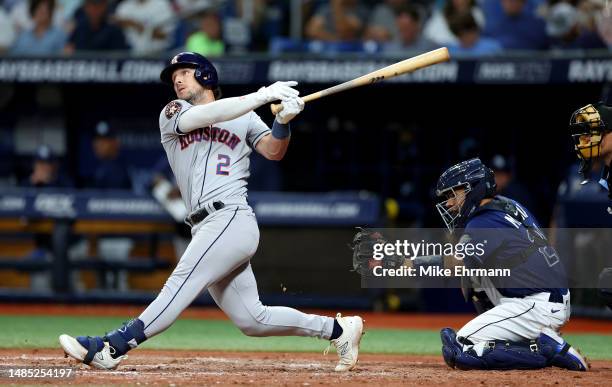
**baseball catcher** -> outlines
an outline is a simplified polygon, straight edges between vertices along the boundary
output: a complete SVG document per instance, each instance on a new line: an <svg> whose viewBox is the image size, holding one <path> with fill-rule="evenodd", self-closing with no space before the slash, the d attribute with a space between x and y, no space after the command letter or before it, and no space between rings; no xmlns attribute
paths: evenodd
<svg viewBox="0 0 612 387"><path fill-rule="evenodd" d="M418 268L434 266L442 268L462 266L467 269L503 267L511 268L511 275L506 277L462 275L462 289L467 300L473 301L479 315L456 332L450 328L441 329L442 354L447 366L463 370L488 370L537 369L552 366L578 371L586 371L589 366L583 356L560 336L559 330L570 318L570 295L563 263L540 229L533 215L519 203L512 199L497 195L494 173L478 159L471 159L452 166L441 175L437 183L436 194L440 199L436 207L450 233L458 243L471 243L483 246L479 254L466 254L462 260L453 257L435 256L424 256L404 260L403 265ZM353 257L361 271L368 271L368 254L361 251ZM379 239L379 235L360 233L359 238ZM399 259L393 256L391 266L398 265Z"/></svg>

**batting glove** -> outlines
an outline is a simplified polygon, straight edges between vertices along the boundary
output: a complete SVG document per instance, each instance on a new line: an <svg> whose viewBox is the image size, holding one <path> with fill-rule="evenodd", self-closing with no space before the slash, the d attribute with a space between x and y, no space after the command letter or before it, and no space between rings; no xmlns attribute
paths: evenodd
<svg viewBox="0 0 612 387"><path fill-rule="evenodd" d="M297 81L279 81L269 86L260 88L257 92L257 96L262 103L267 103L279 100L285 100L299 96L299 91L291 87L298 85Z"/></svg>
<svg viewBox="0 0 612 387"><path fill-rule="evenodd" d="M283 109L276 115L276 121L282 124L286 124L290 121L304 109L304 101L296 96L291 98L283 100L282 105Z"/></svg>

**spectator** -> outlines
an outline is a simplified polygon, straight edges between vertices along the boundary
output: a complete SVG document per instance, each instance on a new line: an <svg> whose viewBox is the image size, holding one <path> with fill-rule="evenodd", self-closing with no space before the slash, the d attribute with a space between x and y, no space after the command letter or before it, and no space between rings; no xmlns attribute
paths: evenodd
<svg viewBox="0 0 612 387"><path fill-rule="evenodd" d="M48 188L61 188L72 187L73 185L72 181L64 174L60 170L58 161L47 145L41 145L37 150L33 163L31 175L24 181L22 185L27 187Z"/></svg>
<svg viewBox="0 0 612 387"><path fill-rule="evenodd" d="M383 46L384 51L389 52L414 51L427 51L434 48L434 44L422 36L421 31L421 14L417 8L411 5L405 5L398 10L395 19L395 24L399 32L399 39Z"/></svg>
<svg viewBox="0 0 612 387"><path fill-rule="evenodd" d="M606 48L606 45L599 36L593 25L592 27L586 23L581 23L580 20L586 18L581 16L577 8L563 1L552 6L547 13L547 22L546 29L548 34L551 39L551 46L556 49L591 49Z"/></svg>
<svg viewBox="0 0 612 387"><path fill-rule="evenodd" d="M61 29L52 25L53 14L55 9L55 0L32 0L30 3L30 13L34 24L33 28L21 32L11 49L11 54L20 55L52 55L61 53L66 41L66 33Z"/></svg>
<svg viewBox="0 0 612 387"><path fill-rule="evenodd" d="M35 1L31 0L20 0L10 9L10 18L13 24L13 26L17 34L18 34L24 31L33 30L35 26L35 23L31 9ZM62 6L62 2L58 1L53 3L52 21L52 25L60 29L64 29L68 20L67 19Z"/></svg>
<svg viewBox="0 0 612 387"><path fill-rule="evenodd" d="M196 52L205 56L219 56L223 55L225 48L224 42L221 38L221 23L218 14L212 10L205 10L200 15L200 23L199 30L191 35L187 40L186 47L188 51Z"/></svg>
<svg viewBox="0 0 612 387"><path fill-rule="evenodd" d="M595 17L595 26L600 37L606 44L611 51L612 49L612 3L608 8L604 8L601 12L598 12Z"/></svg>
<svg viewBox="0 0 612 387"><path fill-rule="evenodd" d="M495 174L495 180L497 187L497 194L509 197L516 200L528 208L534 208L532 198L527 189L519 182L515 178L512 165L508 159L501 155L495 155L492 159L490 165Z"/></svg>
<svg viewBox="0 0 612 387"><path fill-rule="evenodd" d="M93 145L94 154L98 163L95 170L93 180L90 185L94 188L107 189L131 189L131 182L125 162L121 161L120 150L120 142L115 133L105 121L97 123Z"/></svg>
<svg viewBox="0 0 612 387"><path fill-rule="evenodd" d="M122 27L133 53L139 55L143 55L162 52L167 49L170 45L176 25L177 19L168 0L124 0L118 6L114 15L113 20L116 24Z"/></svg>
<svg viewBox="0 0 612 387"><path fill-rule="evenodd" d="M452 32L458 39L458 43L449 44L448 48L452 56L475 56L490 55L500 53L503 49L501 45L495 40L481 37L479 25L471 12L465 12L451 16L449 22L449 26Z"/></svg>
<svg viewBox="0 0 612 387"><path fill-rule="evenodd" d="M398 41L400 40L399 30L396 23L396 14L400 9L402 7L408 4L408 0L385 0L384 2L376 5L373 10L369 19L367 28L365 34L365 39L379 42Z"/></svg>
<svg viewBox="0 0 612 387"><path fill-rule="evenodd" d="M247 47L253 50L266 50L271 39L288 34L289 25L290 1L282 0L234 0L232 1L225 1L219 10L222 19L226 49L235 52L241 52Z"/></svg>
<svg viewBox="0 0 612 387"><path fill-rule="evenodd" d="M549 45L545 23L543 19L536 15L535 9L538 4L537 0L484 0L483 5L483 11L485 16L486 24L482 35L499 41L504 49L517 50L538 50L547 49Z"/></svg>
<svg viewBox="0 0 612 387"><path fill-rule="evenodd" d="M202 10L210 8L214 6L214 1L208 0L173 0L172 2L177 9L177 10L180 15L193 15Z"/></svg>
<svg viewBox="0 0 612 387"><path fill-rule="evenodd" d="M347 42L360 40L363 29L367 11L358 0L330 0L330 4L326 4L320 7L315 14L307 23L305 32L308 39L319 40L333 42Z"/></svg>
<svg viewBox="0 0 612 387"><path fill-rule="evenodd" d="M129 49L124 35L121 29L114 25L109 23L107 11L108 11L108 0L85 0L83 7L83 17L77 18L75 27L64 49L65 53L70 54L76 51L125 50Z"/></svg>
<svg viewBox="0 0 612 387"><path fill-rule="evenodd" d="M8 50L12 45L15 38L15 33L13 25L10 21L9 17L2 7L0 7L0 54Z"/></svg>
<svg viewBox="0 0 612 387"><path fill-rule="evenodd" d="M426 38L438 44L443 45L459 44L459 39L451 30L449 24L452 17L459 14L471 13L480 30L484 27L485 23L483 12L476 4L476 0L446 0L442 9L436 9L425 25L423 33Z"/></svg>
<svg viewBox="0 0 612 387"><path fill-rule="evenodd" d="M24 180L21 185L25 187L34 187L38 189L51 188L65 188L73 186L72 181L65 176L60 170L58 160L47 145L41 145L36 151L32 166L32 174ZM35 248L27 255L26 259L33 261L51 261L53 257L52 252L52 238L51 234L45 233L34 233L34 244ZM30 273L30 286L32 290L41 291L46 291L50 289L51 281L51 277L50 272Z"/></svg>
<svg viewBox="0 0 612 387"><path fill-rule="evenodd" d="M106 122L102 121L96 125L93 143L94 155L97 161L90 187L100 189L131 189L132 185L126 165L120 154L120 142L114 130ZM96 248L99 257L106 261L111 262L115 261L124 262L128 260L134 244L131 238L113 237L99 238ZM121 269L117 272L107 272L104 281L104 288L114 288L124 292L129 288L127 271Z"/></svg>

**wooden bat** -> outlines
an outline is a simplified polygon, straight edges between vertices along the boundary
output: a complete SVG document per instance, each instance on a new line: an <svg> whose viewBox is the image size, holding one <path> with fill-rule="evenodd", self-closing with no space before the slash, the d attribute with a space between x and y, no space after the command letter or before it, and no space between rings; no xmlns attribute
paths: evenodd
<svg viewBox="0 0 612 387"><path fill-rule="evenodd" d="M308 102L330 95L357 87L375 83L383 80L388 79L429 66L450 60L450 56L446 47L442 47L411 58L409 58L351 80L320 91L308 95L302 98L303 102ZM271 112L275 115L283 109L282 104L271 104Z"/></svg>

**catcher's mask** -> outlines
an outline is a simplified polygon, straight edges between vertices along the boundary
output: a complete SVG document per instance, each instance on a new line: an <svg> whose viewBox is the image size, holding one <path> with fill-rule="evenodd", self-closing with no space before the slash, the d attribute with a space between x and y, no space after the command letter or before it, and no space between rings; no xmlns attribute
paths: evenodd
<svg viewBox="0 0 612 387"><path fill-rule="evenodd" d="M453 187L449 188L437 196L441 196L445 199L436 204L436 208L450 232L452 233L462 215L462 208L464 207L465 201L468 195L472 190L471 184L465 184L467 185Z"/></svg>
<svg viewBox="0 0 612 387"><path fill-rule="evenodd" d="M439 178L436 189L436 196L443 199L436 204L436 208L449 231L453 233L455 229L464 227L470 217L476 210L479 206L482 199L495 196L496 188L493 171L484 165L479 158L475 158L458 163L446 170Z"/></svg>
<svg viewBox="0 0 612 387"><path fill-rule="evenodd" d="M612 108L602 103L587 105L577 110L572 114L569 125L570 133L573 140L576 153L581 162L581 168L580 172L587 178L592 162L601 156L602 151L601 147L603 138L606 133L610 132L609 122L612 118Z"/></svg>

